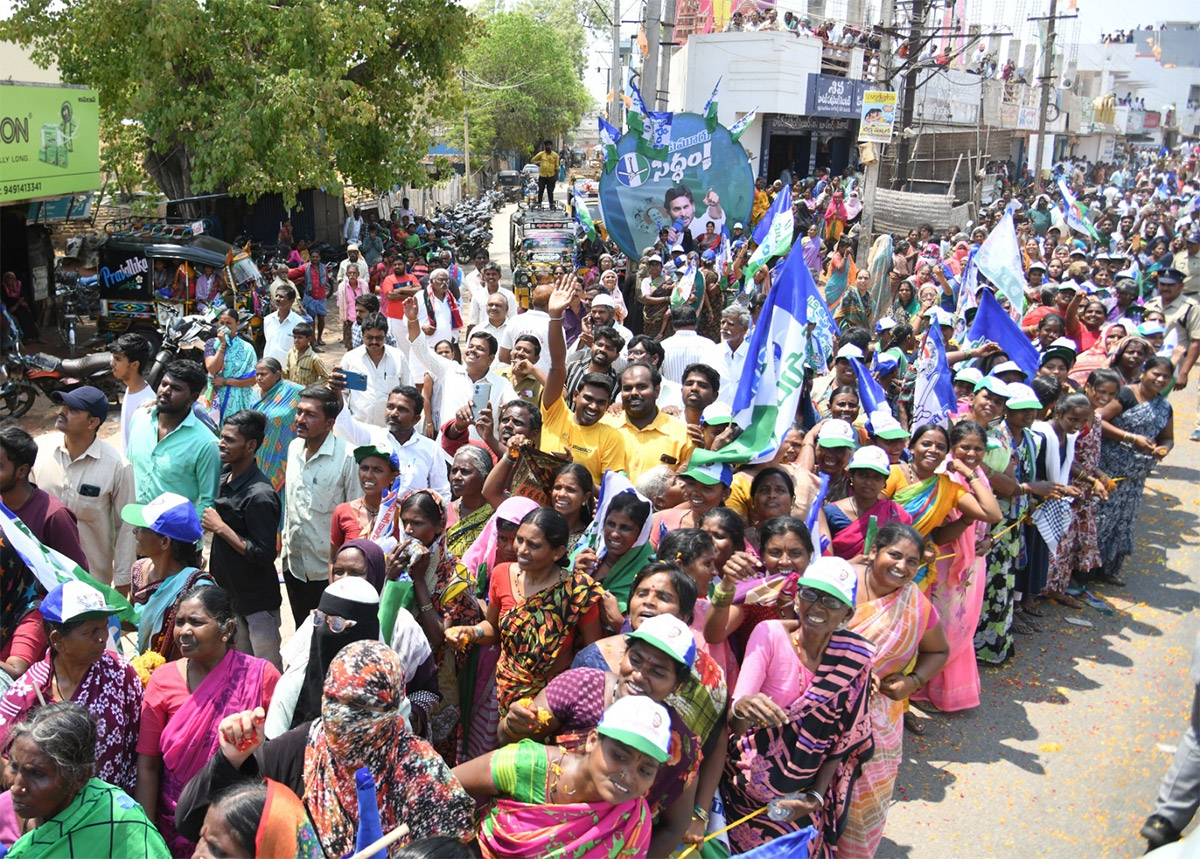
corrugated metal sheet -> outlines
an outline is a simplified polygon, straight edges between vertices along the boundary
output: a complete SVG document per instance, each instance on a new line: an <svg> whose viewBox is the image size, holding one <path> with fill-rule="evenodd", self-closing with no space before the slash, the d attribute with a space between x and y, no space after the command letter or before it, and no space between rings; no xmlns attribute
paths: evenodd
<svg viewBox="0 0 1200 859"><path fill-rule="evenodd" d="M906 233L911 229L927 223L933 226L935 232L945 232L952 226L965 227L971 219L971 209L970 205L953 206L953 198L943 194L924 194L878 189L875 196L873 229L875 233Z"/></svg>

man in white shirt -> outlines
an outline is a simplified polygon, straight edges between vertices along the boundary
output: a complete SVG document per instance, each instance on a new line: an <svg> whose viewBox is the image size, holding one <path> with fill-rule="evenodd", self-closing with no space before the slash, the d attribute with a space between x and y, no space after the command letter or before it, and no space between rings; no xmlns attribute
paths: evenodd
<svg viewBox="0 0 1200 859"><path fill-rule="evenodd" d="M327 387L311 386L301 392L295 419L297 437L290 442L286 461L284 519L282 533L282 565L287 593L295 623L298 627L318 605L329 576L329 546L333 511L337 505L362 496L351 448L345 440L334 435L335 419L344 413L339 395Z"/></svg>
<svg viewBox="0 0 1200 859"><path fill-rule="evenodd" d="M675 329L675 333L661 342L665 355L661 369L663 377L677 384L681 384L683 371L689 365L699 363L718 369L722 368L725 360L722 347L711 340L698 334L695 330L696 322L696 311L686 304L671 310L671 319Z"/></svg>
<svg viewBox="0 0 1200 859"><path fill-rule="evenodd" d="M411 208L409 198L402 198L401 207L393 211L399 218L401 223L404 223L406 218L410 220L415 220L417 216L416 210Z"/></svg>
<svg viewBox="0 0 1200 859"><path fill-rule="evenodd" d="M501 286L501 268L496 262L487 262L480 273L480 282L478 287L473 287L471 293L471 303L466 320L470 329L488 318L487 309L488 299L499 292L506 297L506 319L510 320L517 315L517 304L514 293L509 289ZM471 275L466 279L470 280Z"/></svg>
<svg viewBox="0 0 1200 859"><path fill-rule="evenodd" d="M511 294L498 290L495 294L489 295L485 304L487 324L479 325L472 329L472 333L483 332L490 334L500 343L504 341L510 316L509 308L515 304L515 298Z"/></svg>
<svg viewBox="0 0 1200 859"><path fill-rule="evenodd" d="M477 322L478 318L474 316L476 296L481 292L484 284L483 271L489 262L489 255L486 249L475 250L472 260L474 266L469 272L464 271L460 274L461 280L459 288L460 304L464 312L464 323L470 326Z"/></svg>
<svg viewBox="0 0 1200 859"><path fill-rule="evenodd" d="M99 427L107 417L109 408L106 396L94 386L83 386L72 391L52 393L51 400L62 405L55 420L55 432L41 435L36 439L38 452L33 471L33 482L76 514L81 547L86 555L90 574L100 581L127 591L131 578L131 568L136 556L133 528L122 527L120 512L126 504L137 503L132 466L110 445L97 437Z"/></svg>
<svg viewBox="0 0 1200 859"><path fill-rule="evenodd" d="M281 366L286 364L288 352L294 347L293 333L296 326L306 321L304 317L292 310L296 299L295 289L290 286L277 286L273 294L276 311L263 318L264 342L263 357L271 357L279 361Z"/></svg>
<svg viewBox="0 0 1200 859"><path fill-rule="evenodd" d="M359 278L364 284L369 282L370 278L368 265L361 255L359 245L352 242L347 248L347 258L340 263L337 274L337 280L339 284L347 278L346 272L351 266L355 266L359 272Z"/></svg>
<svg viewBox="0 0 1200 859"><path fill-rule="evenodd" d="M363 345L347 352L331 377L331 385L340 390L346 387L344 370L366 376L366 390L347 390L348 413L356 419L377 427L384 425L388 395L396 386L411 384L411 374L407 360L399 348L385 345L388 329L387 319L380 313L371 313L362 323Z"/></svg>
<svg viewBox="0 0 1200 859"><path fill-rule="evenodd" d="M454 419L460 410L471 407L476 383L485 383L490 386L488 402L493 416L499 416L506 380L491 370L499 345L491 334L478 330L471 333L463 351L463 363L452 361L434 353L428 337L420 330L417 315L417 301L413 298L405 299L405 310L412 353L425 367L437 384L439 401L436 410L438 423L443 424ZM470 430L472 440L482 440L472 422Z"/></svg>
<svg viewBox="0 0 1200 859"><path fill-rule="evenodd" d="M717 365L716 369L722 372L726 383L722 386L718 401L732 404L748 353L749 346L747 337L751 319L751 315L748 308L739 304L733 304L722 311L720 327L724 360L723 365Z"/></svg>
<svg viewBox="0 0 1200 859"><path fill-rule="evenodd" d="M430 272L429 279L429 286L417 294L418 315L421 327L434 344L446 340L457 343L461 317L456 321L450 302L449 291L450 277L447 269L439 268Z"/></svg>
<svg viewBox="0 0 1200 859"><path fill-rule="evenodd" d="M500 362L506 364L510 362L513 344L518 335L529 334L536 336L543 347L535 367L548 373L550 369L549 344L548 334L550 319L546 309L554 287L550 284L540 284L533 291L531 298L532 309L518 316L510 321L504 337L500 344Z"/></svg>
<svg viewBox="0 0 1200 859"><path fill-rule="evenodd" d="M361 213L356 210L352 210L346 219L343 230L343 241L348 244L357 244L360 240L361 232L364 222Z"/></svg>
<svg viewBox="0 0 1200 859"><path fill-rule="evenodd" d="M448 478L449 458L435 441L415 431L424 408L424 398L416 387L406 384L395 387L387 397L385 426L370 425L352 417L346 409L339 414L333 431L353 447L370 444L396 454L400 468L400 498L412 490L427 488L436 492L444 499L451 499L451 491ZM331 385L337 390L338 380L331 377Z"/></svg>
<svg viewBox="0 0 1200 859"><path fill-rule="evenodd" d="M128 446L130 423L135 412L155 400L157 394L146 382L142 375L144 369L149 367L153 358L151 342L139 334L127 333L120 336L110 347L112 373L117 380L125 385L125 393L121 400L120 427L121 431L116 440L120 451L125 451Z"/></svg>

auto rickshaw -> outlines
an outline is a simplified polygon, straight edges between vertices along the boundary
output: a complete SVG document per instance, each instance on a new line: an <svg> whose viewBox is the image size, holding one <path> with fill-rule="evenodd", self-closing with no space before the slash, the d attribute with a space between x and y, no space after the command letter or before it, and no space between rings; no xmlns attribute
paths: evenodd
<svg viewBox="0 0 1200 859"><path fill-rule="evenodd" d="M246 248L239 249L208 234L213 223L206 219L132 218L110 222L105 226L106 237L99 249L100 267L96 275L100 301L99 334L110 342L128 331L148 337L157 349L161 341L160 331L182 316L200 312L217 298L255 315L250 324L256 345L262 342L262 312L270 306L266 302L266 283ZM216 277L216 285L206 297L196 295L200 276Z"/></svg>

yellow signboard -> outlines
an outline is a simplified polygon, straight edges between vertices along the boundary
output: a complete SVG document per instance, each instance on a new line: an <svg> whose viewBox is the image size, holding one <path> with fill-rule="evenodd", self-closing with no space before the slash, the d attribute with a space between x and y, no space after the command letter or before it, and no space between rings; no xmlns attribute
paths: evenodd
<svg viewBox="0 0 1200 859"><path fill-rule="evenodd" d="M864 94L861 108L859 138L859 142L887 143L891 141L895 125L897 102L897 92L867 90Z"/></svg>
<svg viewBox="0 0 1200 859"><path fill-rule="evenodd" d="M0 203L45 198L97 190L101 188L99 149L98 95L95 90L76 87L0 83Z"/></svg>

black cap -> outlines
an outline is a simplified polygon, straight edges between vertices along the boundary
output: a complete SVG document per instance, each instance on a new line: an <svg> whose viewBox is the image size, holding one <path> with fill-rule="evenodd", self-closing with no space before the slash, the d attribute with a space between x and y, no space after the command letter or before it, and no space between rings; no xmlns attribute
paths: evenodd
<svg viewBox="0 0 1200 859"><path fill-rule="evenodd" d="M109 410L109 402L105 394L97 388L92 386L83 386L73 390L64 392L55 391L51 395L52 402L64 404L73 409L86 410L103 422L107 418Z"/></svg>
<svg viewBox="0 0 1200 859"><path fill-rule="evenodd" d="M1183 282L1183 275L1176 269L1172 267L1168 267L1160 270L1157 274L1157 282L1161 284L1179 284Z"/></svg>

